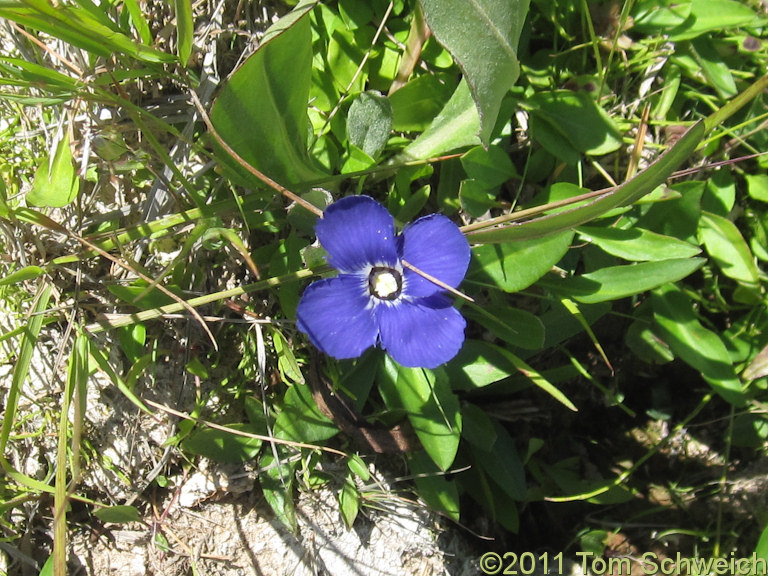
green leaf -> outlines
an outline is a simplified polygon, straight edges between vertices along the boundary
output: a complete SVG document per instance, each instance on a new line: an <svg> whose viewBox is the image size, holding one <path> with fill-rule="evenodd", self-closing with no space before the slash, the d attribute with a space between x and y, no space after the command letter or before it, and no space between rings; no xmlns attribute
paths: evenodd
<svg viewBox="0 0 768 576"><path fill-rule="evenodd" d="M716 262L724 274L743 285L752 288L757 288L759 284L759 273L752 254L742 235L734 223L723 217L707 212L702 212L699 227L699 236L711 258Z"/></svg>
<svg viewBox="0 0 768 576"><path fill-rule="evenodd" d="M547 236L553 233L581 225L604 214L614 208L630 204L652 191L665 181L667 177L685 161L696 148L706 132L704 121L699 121L691 127L679 141L646 169L614 190L589 201L575 208L543 216L518 224L510 224L491 230L474 229L466 233L471 243L496 243L529 238Z"/></svg>
<svg viewBox="0 0 768 576"><path fill-rule="evenodd" d="M296 359L289 342L285 338L279 330L273 330L273 343L278 360L278 367L280 372L283 377L296 384L302 385L305 383L305 379Z"/></svg>
<svg viewBox="0 0 768 576"><path fill-rule="evenodd" d="M4 286L27 281L38 277L45 273L44 269L34 265L26 266L7 275L0 280L0 286Z"/></svg>
<svg viewBox="0 0 768 576"><path fill-rule="evenodd" d="M9 387L4 400L5 410L0 431L0 459L4 456L6 446L15 422L15 416L20 395L30 369L32 358L45 317L43 313L47 308L52 290L52 285L48 283L43 283L29 312L30 316L27 322L18 350Z"/></svg>
<svg viewBox="0 0 768 576"><path fill-rule="evenodd" d="M524 468L511 435L497 422L493 422L496 434L496 440L490 450L477 449L472 453L488 476L494 480L507 496L518 501L525 501L527 493Z"/></svg>
<svg viewBox="0 0 768 576"><path fill-rule="evenodd" d="M717 31L749 25L757 21L757 15L745 4L735 0L692 0L689 15L680 25L669 31L670 41L677 42L693 38L712 31Z"/></svg>
<svg viewBox="0 0 768 576"><path fill-rule="evenodd" d="M524 104L532 107L530 115L548 124L550 129L561 139L571 144L576 151L589 155L602 155L615 151L622 146L621 133L611 118L599 107L588 93L560 90L538 93L527 99ZM557 155L557 150L550 150L553 154ZM567 162L568 158L560 158Z"/></svg>
<svg viewBox="0 0 768 576"><path fill-rule="evenodd" d="M102 508L99 508L94 511L94 515L103 522L108 523L116 523L120 524L140 521L140 515L138 509L133 506L127 505L116 505Z"/></svg>
<svg viewBox="0 0 768 576"><path fill-rule="evenodd" d="M763 530L755 548L755 554L757 558L762 559L768 564L768 525Z"/></svg>
<svg viewBox="0 0 768 576"><path fill-rule="evenodd" d="M725 62L710 38L702 37L704 38L697 38L691 41L691 46L695 58L701 68L702 73L709 83L716 91L720 98L726 100L736 95L738 91L735 81L730 71L729 65Z"/></svg>
<svg viewBox="0 0 768 576"><path fill-rule="evenodd" d="M524 240L500 244L480 246L473 248L473 256L469 276L471 280L484 283L489 282L507 292L515 292L525 289L541 278L567 253L574 235L573 231L564 231L540 239Z"/></svg>
<svg viewBox="0 0 768 576"><path fill-rule="evenodd" d="M193 16L191 0L174 0L176 20L177 40L177 53L183 66L187 65L192 52L194 32Z"/></svg>
<svg viewBox="0 0 768 576"><path fill-rule="evenodd" d="M432 509L443 513L458 523L460 516L460 500L458 488L455 481L446 477L424 451L418 451L408 455L409 470L414 476L414 480L419 495Z"/></svg>
<svg viewBox="0 0 768 576"><path fill-rule="evenodd" d="M727 348L717 334L704 327L699 320L688 297L671 284L654 291L651 298L658 333L676 355L688 364L699 371L712 388L728 402L737 406L743 406L745 399L740 382L736 375Z"/></svg>
<svg viewBox="0 0 768 576"><path fill-rule="evenodd" d="M387 98L374 91L368 91L360 94L351 104L347 118L347 132L350 143L364 151L368 156L375 158L381 153L386 145L392 128L393 116L391 104Z"/></svg>
<svg viewBox="0 0 768 576"><path fill-rule="evenodd" d="M347 528L351 528L358 514L360 495L358 490L352 478L347 477L338 495L339 506L342 518Z"/></svg>
<svg viewBox="0 0 768 576"><path fill-rule="evenodd" d="M517 47L528 10L528 0L475 0L469 3L465 0L420 0L426 21L439 43L449 51L461 69L473 96L480 117L479 136L483 144L487 146L499 113L502 98L517 80L520 70L517 54Z"/></svg>
<svg viewBox="0 0 768 576"><path fill-rule="evenodd" d="M684 23L690 16L692 7L690 0L638 0L633 7L634 28L649 33L655 33L668 30Z"/></svg>
<svg viewBox="0 0 768 576"><path fill-rule="evenodd" d="M299 461L288 461L289 454L285 447L279 446L277 450L280 460L276 461L272 453L264 453L259 461L260 470L259 479L263 494L278 519L292 531L296 531L298 526L293 495L293 487L295 480L295 472Z"/></svg>
<svg viewBox="0 0 768 576"><path fill-rule="evenodd" d="M506 344L529 350L539 350L544 344L544 327L540 319L526 310L512 308L507 305L496 306L489 304L482 307L466 306L462 310L466 317L474 320L490 331Z"/></svg>
<svg viewBox="0 0 768 576"><path fill-rule="evenodd" d="M462 80L446 105L425 131L406 147L403 151L390 161L387 165L396 165L415 160L427 160L464 147L480 144L477 134L480 126L478 112L473 102L469 88L466 82Z"/></svg>
<svg viewBox="0 0 768 576"><path fill-rule="evenodd" d="M393 129L399 131L424 131L448 101L456 85L441 80L434 74L425 74L412 79L401 88L389 96L393 115Z"/></svg>
<svg viewBox="0 0 768 576"><path fill-rule="evenodd" d="M594 303L614 300L642 293L667 283L680 280L690 275L707 261L702 258L687 258L650 262L645 262L629 265L606 267L593 272L569 278L560 282L548 282L547 286L579 302Z"/></svg>
<svg viewBox="0 0 768 576"><path fill-rule="evenodd" d="M26 196L28 204L35 206L56 207L66 206L74 200L79 190L79 179L75 174L68 133L65 131L65 136L58 144L52 159L45 158L36 172L32 188Z"/></svg>
<svg viewBox="0 0 768 576"><path fill-rule="evenodd" d="M249 461L256 457L261 447L262 440L237 434L216 428L202 428L192 433L181 443L181 447L184 451L211 459L218 462L229 463L235 463ZM235 431L256 434L264 431L255 429L252 425L243 423L234 423L226 426Z"/></svg>
<svg viewBox="0 0 768 576"><path fill-rule="evenodd" d="M497 433L493 422L483 409L474 404L465 404L462 411L463 423L462 436L469 442L475 446L483 450L490 451L496 441Z"/></svg>
<svg viewBox="0 0 768 576"><path fill-rule="evenodd" d="M747 192L750 197L761 202L768 203L768 174L755 174L753 175L745 175L745 179L747 184Z"/></svg>
<svg viewBox="0 0 768 576"><path fill-rule="evenodd" d="M312 54L310 20L302 17L291 26L264 43L230 78L217 98L211 112L211 120L218 133L237 154L250 164L282 185L296 185L325 177L324 173L311 160L307 151L307 137L309 126L307 111L311 78ZM224 151L220 151L219 160L229 169L230 173L251 186L262 186L261 182L242 168Z"/></svg>
<svg viewBox="0 0 768 576"><path fill-rule="evenodd" d="M274 431L275 436L299 442L316 442L328 439L338 433L336 426L323 414L318 409L308 385L301 385L295 384L287 391L284 398L284 407L275 420Z"/></svg>
<svg viewBox="0 0 768 576"><path fill-rule="evenodd" d="M425 450L440 469L445 471L451 466L457 453L461 432L461 416L458 398L451 390L445 373L419 368L402 367L388 357L384 363L382 376L379 380L379 388L387 406L392 410L404 410Z"/></svg>
<svg viewBox="0 0 768 576"><path fill-rule="evenodd" d="M598 246L611 255L631 261L653 261L692 257L702 252L700 248L689 243L673 237L659 234L640 228L623 229L592 226L583 226L578 229L581 238Z"/></svg>
<svg viewBox="0 0 768 576"><path fill-rule="evenodd" d="M468 177L473 179L490 188L499 186L516 175L516 170L506 151L494 144L485 149L481 147L475 147L465 153L461 158L461 163Z"/></svg>
<svg viewBox="0 0 768 576"><path fill-rule="evenodd" d="M445 366L444 370L448 376L452 389L457 390L470 390L483 387L508 377L516 372L516 368L502 352L500 348L486 341L469 339L465 341L464 345L454 360Z"/></svg>

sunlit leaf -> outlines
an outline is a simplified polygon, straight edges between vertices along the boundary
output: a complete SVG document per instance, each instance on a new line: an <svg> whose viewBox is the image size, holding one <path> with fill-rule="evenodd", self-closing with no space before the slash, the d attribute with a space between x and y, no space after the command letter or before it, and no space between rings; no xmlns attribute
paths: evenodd
<svg viewBox="0 0 768 576"><path fill-rule="evenodd" d="M448 380L444 373L418 368L408 368L400 366L387 356L379 383L379 388L390 410L403 410L408 417L416 434L429 455L441 470L447 470L452 464L457 452L461 433L461 414L458 398L451 390Z"/></svg>
<svg viewBox="0 0 768 576"><path fill-rule="evenodd" d="M461 69L473 96L480 118L479 135L482 142L487 146L500 109L501 99L517 80L520 70L517 55L517 47L528 10L528 0L475 0L471 2L464 0L420 0L426 21L436 38L451 54Z"/></svg>
<svg viewBox="0 0 768 576"><path fill-rule="evenodd" d="M51 159L45 157L36 172L32 188L26 196L27 202L32 206L61 207L66 206L74 200L79 190L79 179L75 172L68 133L65 133L64 139L60 140Z"/></svg>
<svg viewBox="0 0 768 576"><path fill-rule="evenodd" d="M230 147L247 162L282 185L294 185L323 178L324 174L310 158L307 149L308 120L307 111L311 78L312 56L310 24L308 18L301 18L262 45L229 79L218 96L211 112L211 119L217 131ZM219 160L242 180L254 186L260 186L261 182L240 167L225 151L220 151Z"/></svg>
<svg viewBox="0 0 768 576"><path fill-rule="evenodd" d="M642 262L630 265L614 266L600 269L593 272L569 278L559 282L552 281L548 286L580 302L593 303L614 300L641 293L667 283L680 280L690 275L704 264L706 260L702 258L688 258L649 262Z"/></svg>
<svg viewBox="0 0 768 576"><path fill-rule="evenodd" d="M670 236L659 234L637 227L625 229L590 226L582 226L577 230L582 238L593 243L612 255L631 261L651 261L693 257L702 252L700 248L689 243Z"/></svg>

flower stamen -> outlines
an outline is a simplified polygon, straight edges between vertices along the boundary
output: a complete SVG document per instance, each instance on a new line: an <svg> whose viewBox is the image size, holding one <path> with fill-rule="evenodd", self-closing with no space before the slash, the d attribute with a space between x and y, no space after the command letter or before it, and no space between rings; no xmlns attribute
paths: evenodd
<svg viewBox="0 0 768 576"><path fill-rule="evenodd" d="M377 298L384 300L394 300L400 295L402 288L402 275L398 270L387 267L373 267L370 272L368 280L369 288L370 293Z"/></svg>

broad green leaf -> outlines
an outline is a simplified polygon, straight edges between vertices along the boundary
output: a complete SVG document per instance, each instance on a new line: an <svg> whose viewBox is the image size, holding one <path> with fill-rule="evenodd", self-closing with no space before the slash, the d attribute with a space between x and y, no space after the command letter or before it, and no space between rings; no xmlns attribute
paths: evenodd
<svg viewBox="0 0 768 576"><path fill-rule="evenodd" d="M461 148L480 144L477 134L480 126L478 112L473 102L469 88L466 81L462 80L445 106L425 131L412 142L388 164L396 165L415 160L427 160Z"/></svg>
<svg viewBox="0 0 768 576"><path fill-rule="evenodd" d="M473 179L462 180L460 187L459 194L461 205L466 212L472 217L477 218L483 215L490 209L498 205L496 198L499 190L498 187L494 188L489 188L484 184Z"/></svg>
<svg viewBox="0 0 768 576"><path fill-rule="evenodd" d="M275 420L274 433L277 437L299 442L316 442L328 439L338 433L338 429L325 415L321 413L315 402L308 385L296 385L290 387L284 398L284 407Z"/></svg>
<svg viewBox="0 0 768 576"><path fill-rule="evenodd" d="M174 0L177 36L177 53L182 65L186 67L192 52L194 32L193 14L191 0Z"/></svg>
<svg viewBox="0 0 768 576"><path fill-rule="evenodd" d="M734 223L723 217L707 212L702 212L700 221L699 234L701 240L710 256L718 265L725 275L750 288L756 288L759 284L759 273L752 254L742 235Z"/></svg>
<svg viewBox="0 0 768 576"><path fill-rule="evenodd" d="M626 331L625 338L626 345L631 349L634 354L647 363L663 364L674 360L674 355L667 344L658 338L654 332L650 321L642 318L633 322Z"/></svg>
<svg viewBox="0 0 768 576"><path fill-rule="evenodd" d="M525 500L527 492L524 467L511 436L498 422L493 422L496 434L496 439L490 450L477 449L471 453L478 461L488 476L494 480L504 492L508 496L514 500L521 501Z"/></svg>
<svg viewBox="0 0 768 576"><path fill-rule="evenodd" d="M65 131L65 136L58 144L52 159L44 158L36 173L32 188L26 196L28 204L35 206L56 207L66 206L74 200L79 190L79 179L76 175L71 152L68 133Z"/></svg>
<svg viewBox="0 0 768 576"><path fill-rule="evenodd" d="M425 74L412 79L401 88L389 96L393 115L393 129L399 131L424 131L449 100L455 86L447 82L441 81L434 74Z"/></svg>
<svg viewBox="0 0 768 576"><path fill-rule="evenodd" d="M569 278L563 281L547 283L548 286L579 302L594 303L614 300L642 293L662 285L680 280L690 275L705 263L705 258L688 258L649 262L642 262L630 265L614 266L600 269L593 272Z"/></svg>
<svg viewBox="0 0 768 576"><path fill-rule="evenodd" d="M502 352L500 348L486 341L467 339L462 348L454 360L445 366L443 370L447 373L452 389L457 390L471 390L483 387L506 378L517 372L516 368Z"/></svg>
<svg viewBox="0 0 768 576"><path fill-rule="evenodd" d="M699 320L688 297L672 285L668 285L655 291L651 298L657 330L659 335L669 346L674 353L689 365L698 370L715 391L731 404L742 406L745 400L740 381L736 376L727 348L716 333L704 327Z"/></svg>
<svg viewBox="0 0 768 576"><path fill-rule="evenodd" d="M387 98L374 91L368 91L360 94L351 104L347 118L347 132L350 143L364 151L368 156L375 158L381 153L386 145L392 128L393 116L391 104Z"/></svg>
<svg viewBox="0 0 768 576"><path fill-rule="evenodd" d="M392 410L403 410L407 415L416 434L430 457L441 470L447 470L453 462L457 452L461 433L461 414L458 398L451 390L446 373L419 368L401 367L387 356L379 381L379 388L387 406Z"/></svg>
<svg viewBox="0 0 768 576"><path fill-rule="evenodd" d="M697 37L712 31L720 31L731 28L746 26L756 21L758 16L745 3L734 0L692 0L689 16L678 26L669 31L670 41L677 42Z"/></svg>
<svg viewBox="0 0 768 576"><path fill-rule="evenodd" d="M470 280L484 283L489 282L507 292L516 292L527 288L547 273L567 252L574 235L573 231L564 231L539 239L514 241L502 244L480 246L473 248L473 256L469 276ZM470 236L471 242L475 236Z"/></svg>
<svg viewBox="0 0 768 576"><path fill-rule="evenodd" d="M517 55L517 47L528 10L528 0L474 0L470 2L463 0L420 0L426 21L439 43L449 51L461 69L473 96L480 117L479 136L483 144L487 146L499 113L502 98L517 80L520 70Z"/></svg>
<svg viewBox="0 0 768 576"><path fill-rule="evenodd" d="M370 478L370 473L367 466L360 456L356 454L353 454L348 457L347 464L350 471L357 476L366 483Z"/></svg>
<svg viewBox="0 0 768 576"><path fill-rule="evenodd" d="M496 441L497 433L493 422L483 409L476 405L467 403L463 407L462 411L463 423L462 436L469 442L475 446L483 450L490 451Z"/></svg>
<svg viewBox="0 0 768 576"><path fill-rule="evenodd" d="M462 310L466 317L474 320L487 329L506 344L529 350L539 350L544 344L544 327L540 319L526 310L512 308L507 305L497 306L489 304L482 307L466 306Z"/></svg>
<svg viewBox="0 0 768 576"><path fill-rule="evenodd" d="M516 171L506 151L494 144L485 149L481 147L476 147L466 152L461 158L461 163L468 177L473 179L487 187L497 187L516 175Z"/></svg>
<svg viewBox="0 0 768 576"><path fill-rule="evenodd" d="M203 428L193 432L181 443L181 447L184 451L211 459L218 462L231 463L246 462L254 459L260 450L262 441L259 439L241 435L216 428ZM258 434L262 434L264 430L257 430L251 424L235 423L226 426L234 431Z"/></svg>
<svg viewBox="0 0 768 576"><path fill-rule="evenodd" d="M140 515L138 510L136 507L128 505L115 505L94 510L94 515L103 522L110 523L127 523L140 521Z"/></svg>
<svg viewBox="0 0 768 576"><path fill-rule="evenodd" d="M597 105L592 97L585 92L577 92L560 90L556 91L538 93L525 100L526 106L530 106L532 116L548 124L550 129L563 140L571 144L576 151L589 155L603 155L617 150L622 144L621 133L611 118ZM551 150L552 154L557 154L556 150Z"/></svg>
<svg viewBox="0 0 768 576"><path fill-rule="evenodd" d="M640 228L623 229L592 226L582 226L577 230L584 240L591 242L610 254L631 261L653 261L680 258L689 258L695 256L701 252L700 248L676 238L659 234Z"/></svg>
<svg viewBox="0 0 768 576"><path fill-rule="evenodd" d="M747 192L750 197L761 202L768 203L768 174L755 174L753 175L745 175L745 179L747 184Z"/></svg>
<svg viewBox="0 0 768 576"><path fill-rule="evenodd" d="M726 100L736 95L738 91L736 84L729 67L713 44L711 38L702 37L691 40L691 46L694 52L694 56L701 68L702 73L708 82L716 91L720 98Z"/></svg>
<svg viewBox="0 0 768 576"><path fill-rule="evenodd" d="M293 488L298 460L289 461L289 452L282 446L277 446L278 462L271 452L265 452L259 460L260 473L259 478L262 491L266 500L279 520L295 533L298 525L296 515Z"/></svg>
<svg viewBox="0 0 768 576"><path fill-rule="evenodd" d="M231 148L247 162L282 185L295 185L322 178L324 174L310 159L306 145L309 123L307 112L311 77L312 53L310 23L308 18L301 18L290 27L263 44L231 77L218 96L211 111L211 119L218 133ZM254 186L260 186L261 182L242 168L221 149L218 159L242 180Z"/></svg>
<svg viewBox="0 0 768 576"><path fill-rule="evenodd" d="M443 513L458 523L460 516L460 499L458 487L456 482L442 474L424 450L411 453L408 457L409 470L414 476L414 480L419 495L432 509Z"/></svg>
<svg viewBox="0 0 768 576"><path fill-rule="evenodd" d="M614 208L630 204L656 188L660 184L691 155L705 134L705 123L701 121L693 125L677 143L669 149L647 168L614 190L606 193L575 208L549 215L542 216L522 223L507 224L492 230L474 230L467 232L469 243L496 243L527 238L533 238L551 235L555 232L578 226L602 215Z"/></svg>
<svg viewBox="0 0 768 576"><path fill-rule="evenodd" d="M691 0L638 0L633 7L634 28L638 29L644 32L654 33L662 30L666 31L682 24L690 17L692 6Z"/></svg>

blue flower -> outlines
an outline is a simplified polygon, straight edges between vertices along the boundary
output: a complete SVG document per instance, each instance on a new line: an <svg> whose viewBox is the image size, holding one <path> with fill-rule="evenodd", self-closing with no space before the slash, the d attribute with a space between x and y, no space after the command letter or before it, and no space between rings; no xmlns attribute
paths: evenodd
<svg viewBox="0 0 768 576"><path fill-rule="evenodd" d="M405 266L404 261L453 288L457 287L466 274L470 258L469 244L456 225L443 215L435 214L423 217L406 226L401 235L396 235L394 219L383 206L368 196L350 196L331 204L314 226L317 237L328 254L327 262L340 273L336 277L315 281L304 292L297 308L298 327L319 350L337 359L355 358L377 343L396 361L403 366L433 368L448 361L456 355L464 341L465 320L452 304L444 289Z"/></svg>

